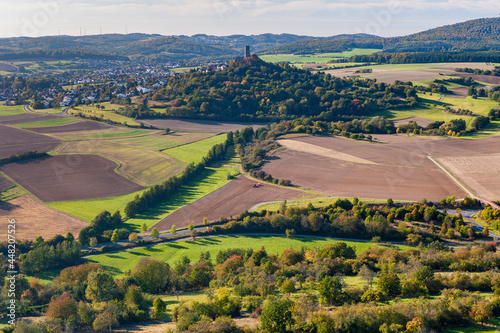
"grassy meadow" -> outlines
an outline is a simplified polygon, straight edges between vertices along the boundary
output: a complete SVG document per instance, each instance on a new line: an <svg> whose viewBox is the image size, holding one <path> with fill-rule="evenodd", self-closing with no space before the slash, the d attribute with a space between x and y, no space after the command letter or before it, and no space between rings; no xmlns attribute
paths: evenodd
<svg viewBox="0 0 500 333"><path fill-rule="evenodd" d="M233 248L252 248L256 250L263 247L267 252L279 255L284 249L293 248L299 250L304 247L311 249L324 246L328 244L339 242L336 240L321 238L297 237L289 239L285 237L252 235L244 236L221 236L205 238L200 238L195 241L184 241L162 244L148 247L133 249L116 253L103 254L89 257L86 259L90 262L97 263L101 265L116 277L121 277L125 271L133 269L141 257L147 256L160 259L172 266L185 255L193 262L196 262L202 252L209 251L212 259L215 259L217 253L221 250ZM370 242L353 242L347 241L348 246L355 246L357 254L371 247L381 245L376 245ZM410 247L402 246L400 248L404 250Z"/></svg>

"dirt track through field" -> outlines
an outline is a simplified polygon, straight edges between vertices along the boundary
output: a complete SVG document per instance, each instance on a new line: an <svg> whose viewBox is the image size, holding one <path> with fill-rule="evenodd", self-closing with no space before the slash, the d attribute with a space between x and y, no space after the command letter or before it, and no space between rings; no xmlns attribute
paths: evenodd
<svg viewBox="0 0 500 333"><path fill-rule="evenodd" d="M302 192L294 189L265 184L258 188L253 188L254 181L244 176L240 176L223 187L192 203L172 213L154 226L160 230L169 230L175 224L177 228L186 227L191 223L196 224L201 224L204 217L211 221L217 220L221 217L228 217L231 215L237 215L259 203L273 201L289 200L301 194Z"/></svg>
<svg viewBox="0 0 500 333"><path fill-rule="evenodd" d="M28 239L33 240L40 236L47 240L57 234L66 235L67 232L71 232L76 238L81 229L89 225L88 223L48 208L39 203L27 195L5 202L0 203L0 234L5 234L7 229L8 219L15 219L16 223L16 239Z"/></svg>
<svg viewBox="0 0 500 333"><path fill-rule="evenodd" d="M115 173L116 163L96 155L64 155L1 166L0 170L13 179L41 200L46 202L80 200L110 197L130 193L142 189L142 187Z"/></svg>

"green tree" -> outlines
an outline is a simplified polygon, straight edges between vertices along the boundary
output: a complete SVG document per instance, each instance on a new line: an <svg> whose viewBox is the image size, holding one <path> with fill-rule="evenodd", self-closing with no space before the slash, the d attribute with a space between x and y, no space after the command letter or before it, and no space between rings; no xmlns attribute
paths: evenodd
<svg viewBox="0 0 500 333"><path fill-rule="evenodd" d="M321 297L321 301L326 304L333 305L342 305L346 298L345 292L343 290L342 283L339 277L335 276L325 276L318 284L317 289Z"/></svg>
<svg viewBox="0 0 500 333"><path fill-rule="evenodd" d="M484 227L481 233L483 237L488 237L489 235L489 231L488 227Z"/></svg>
<svg viewBox="0 0 500 333"><path fill-rule="evenodd" d="M295 285L295 281L291 279L288 279L284 281L281 286L281 292L284 294L288 294L292 293L296 291Z"/></svg>
<svg viewBox="0 0 500 333"><path fill-rule="evenodd" d="M333 259L341 257L345 259L356 259L355 248L349 246L344 242L337 242L335 243L326 245L318 252L317 257L321 259L326 259L324 258Z"/></svg>
<svg viewBox="0 0 500 333"><path fill-rule="evenodd" d="M92 248L93 247L97 246L98 242L96 237L91 237L89 240L89 244Z"/></svg>
<svg viewBox="0 0 500 333"><path fill-rule="evenodd" d="M110 301L116 298L119 294L118 286L116 284L112 276L107 272L99 268L98 270L90 272L87 277L87 287L85 291L86 298L92 301L97 302L103 302Z"/></svg>
<svg viewBox="0 0 500 333"><path fill-rule="evenodd" d="M116 244L119 240L119 236L117 232L117 230L116 228L113 232L113 233L111 237L111 242L115 243Z"/></svg>
<svg viewBox="0 0 500 333"><path fill-rule="evenodd" d="M137 233L133 232L131 233L130 233L128 238L130 242L131 241L137 241L138 239L138 237Z"/></svg>
<svg viewBox="0 0 500 333"><path fill-rule="evenodd" d="M358 275L360 277L371 287L374 279L376 275L376 273L370 269L367 265L363 265L359 270Z"/></svg>
<svg viewBox="0 0 500 333"><path fill-rule="evenodd" d="M401 282L399 277L397 273L393 272L385 272L381 274L380 275L377 283L379 290L380 290L389 296L396 296L400 294L401 292Z"/></svg>
<svg viewBox="0 0 500 333"><path fill-rule="evenodd" d="M287 331L287 327L290 327L294 322L292 315L291 309L293 305L293 302L289 300L278 300L280 299L270 301L265 305L262 311L260 319L262 327L263 332L270 333L283 333Z"/></svg>
<svg viewBox="0 0 500 333"><path fill-rule="evenodd" d="M157 319L160 319L162 315L166 312L166 304L161 298L157 297L154 301L153 303L154 315Z"/></svg>
<svg viewBox="0 0 500 333"><path fill-rule="evenodd" d="M207 226L209 221L208 220L205 216L203 219L203 225L206 226Z"/></svg>
<svg viewBox="0 0 500 333"><path fill-rule="evenodd" d="M143 257L138 262L132 271L131 275L144 292L155 294L163 292L170 287L171 272L169 265L161 260L148 257Z"/></svg>
<svg viewBox="0 0 500 333"><path fill-rule="evenodd" d="M156 239L159 238L160 234L157 228L154 228L151 232L151 236Z"/></svg>
<svg viewBox="0 0 500 333"><path fill-rule="evenodd" d="M191 223L190 225L189 223L188 230L192 232L194 229L194 225Z"/></svg>
<svg viewBox="0 0 500 333"><path fill-rule="evenodd" d="M107 309L96 317L92 325L93 329L96 331L103 331L107 329L111 332L113 326L117 326L119 323L118 319L118 315L119 309L116 308L116 305L112 304L111 305L115 307L108 306L108 309Z"/></svg>
<svg viewBox="0 0 500 333"><path fill-rule="evenodd" d="M148 230L147 224L145 223L143 223L141 227L141 232L144 233Z"/></svg>
<svg viewBox="0 0 500 333"><path fill-rule="evenodd" d="M177 233L177 229L175 225L174 224L171 228L170 232L173 236L174 235Z"/></svg>

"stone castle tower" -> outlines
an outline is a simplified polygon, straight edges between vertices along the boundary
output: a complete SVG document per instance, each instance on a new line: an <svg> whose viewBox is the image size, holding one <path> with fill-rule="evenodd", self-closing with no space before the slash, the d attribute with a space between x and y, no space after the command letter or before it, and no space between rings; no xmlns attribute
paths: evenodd
<svg viewBox="0 0 500 333"><path fill-rule="evenodd" d="M245 46L245 58L247 58L251 57L250 50L250 46L246 45L248 46Z"/></svg>

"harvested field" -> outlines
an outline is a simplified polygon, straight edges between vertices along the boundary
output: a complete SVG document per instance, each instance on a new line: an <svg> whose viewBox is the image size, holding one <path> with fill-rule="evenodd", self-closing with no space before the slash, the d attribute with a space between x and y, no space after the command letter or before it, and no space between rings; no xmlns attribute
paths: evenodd
<svg viewBox="0 0 500 333"><path fill-rule="evenodd" d="M160 230L169 230L175 224L178 228L187 227L190 223L197 224L202 223L204 217L211 221L218 220L221 216L226 217L239 214L246 209L249 209L256 204L269 201L289 200L302 193L301 191L265 184L261 187L257 188L253 188L254 181L244 176L241 176L219 189L192 203L177 210L165 218L154 226Z"/></svg>
<svg viewBox="0 0 500 333"><path fill-rule="evenodd" d="M396 134L392 135L384 134L375 134L371 136L381 143L401 143L420 144L424 144L432 141L445 140L446 138L434 136L416 136L404 134Z"/></svg>
<svg viewBox="0 0 500 333"><path fill-rule="evenodd" d="M330 195L348 197L358 197L384 199L391 198L401 200L418 200L425 198L432 200L436 200L454 195L460 198L466 195L443 171L434 166L426 168L405 166L367 165L343 162L328 158L296 151L287 151L278 155L279 158L266 165L261 169L277 178L290 179L296 185Z"/></svg>
<svg viewBox="0 0 500 333"><path fill-rule="evenodd" d="M452 95L445 95L446 97L459 98L466 98L468 95L468 88L466 87L462 87L458 88L452 89L453 93Z"/></svg>
<svg viewBox="0 0 500 333"><path fill-rule="evenodd" d="M1 175L0 176L0 192L5 190L13 185L11 181Z"/></svg>
<svg viewBox="0 0 500 333"><path fill-rule="evenodd" d="M333 151L333 153L323 155L324 157L335 158L336 152L352 156L358 159L370 162L363 164L400 166L415 167L427 167L434 168L435 166L425 157L428 155L422 155L414 152L414 150L395 150L389 145L352 140L341 137L327 137L307 136L286 140L287 141L295 141L310 144L311 149L315 146ZM354 159L349 160L348 158L342 159L337 158L336 163L351 164L356 163ZM427 149L427 144L421 142L422 149ZM305 150L300 151L310 154L312 153ZM292 145L288 144L290 148L295 150ZM417 148L420 144L414 144ZM274 177L278 179L283 177ZM282 142L282 139L277 142ZM344 162L339 162L340 159Z"/></svg>
<svg viewBox="0 0 500 333"><path fill-rule="evenodd" d="M20 114L18 115L9 117L11 119L6 119L7 117L2 117L0 121L1 123L6 125L21 124L50 120L57 119L65 119L59 116L48 114Z"/></svg>
<svg viewBox="0 0 500 333"><path fill-rule="evenodd" d="M9 164L1 167L0 170L13 179L41 200L45 202L80 200L111 197L136 191L143 188L118 174L113 170L117 167L116 163L96 155L64 155L18 163Z"/></svg>
<svg viewBox="0 0 500 333"><path fill-rule="evenodd" d="M344 161L353 163L368 164L375 165L378 163L361 158L348 154L344 153L331 149L326 148L313 144L296 140L279 140L279 143L286 148L294 150L308 153Z"/></svg>
<svg viewBox="0 0 500 333"><path fill-rule="evenodd" d="M407 124L411 121L412 121L416 122L419 126L424 127L425 127L432 123L433 121L426 119L415 117L411 117L413 118L408 118L395 121L394 122L395 126L397 127L402 124Z"/></svg>
<svg viewBox="0 0 500 333"><path fill-rule="evenodd" d="M217 133L222 132L227 132L240 130L251 125L254 129L268 125L267 123L240 123L222 122L206 120L193 120L171 119L157 119L155 120L140 120L147 126L153 125L152 126L163 129L169 128L175 130L193 132L213 132Z"/></svg>
<svg viewBox="0 0 500 333"><path fill-rule="evenodd" d="M392 147L403 150L418 152L427 156L439 157L450 156L459 156L480 155L500 153L499 137L490 137L488 138L476 139L450 138L432 141L425 143L415 143L411 142L405 143L397 143L391 144Z"/></svg>
<svg viewBox="0 0 500 333"><path fill-rule="evenodd" d="M70 232L76 237L81 229L89 224L78 219L50 209L39 203L27 195L5 202L0 202L0 234L6 234L8 219L16 219L16 239L28 239L33 240L40 235L45 239L51 238L57 234L66 235L67 232Z"/></svg>
<svg viewBox="0 0 500 333"><path fill-rule="evenodd" d="M23 152L38 150L47 152L52 150L57 147L60 143L58 139L34 133L24 130L1 125L0 126L0 158L10 157L9 156Z"/></svg>
<svg viewBox="0 0 500 333"><path fill-rule="evenodd" d="M14 66L6 63L0 62L0 71L12 72L16 72L17 71L17 67Z"/></svg>
<svg viewBox="0 0 500 333"><path fill-rule="evenodd" d="M459 76L468 77L470 77L476 81L482 82L494 85L499 85L500 83L500 78L499 76L483 75L475 75L459 74Z"/></svg>
<svg viewBox="0 0 500 333"><path fill-rule="evenodd" d="M0 124L3 124L14 123L18 121L23 121L27 119L37 118L41 116L42 115L31 113L22 113L18 114L3 116L0 119Z"/></svg>
<svg viewBox="0 0 500 333"><path fill-rule="evenodd" d="M74 123L56 126L38 127L30 128L30 131L49 134L56 133L83 131L102 130L107 129L112 127L103 123L91 121L82 121L80 122Z"/></svg>
<svg viewBox="0 0 500 333"><path fill-rule="evenodd" d="M445 157L435 159L446 169L471 191L479 197L491 200L496 200L500 199L500 155L479 155L475 156Z"/></svg>
<svg viewBox="0 0 500 333"><path fill-rule="evenodd" d="M181 172L184 168L186 164L166 154L160 152L153 148L148 148L140 144L144 137L136 137L124 139L110 140L87 140L66 142L57 149L57 154L99 154L120 163L119 172L140 184L145 186L151 184L156 183ZM137 143L135 139L138 139Z"/></svg>
<svg viewBox="0 0 500 333"><path fill-rule="evenodd" d="M486 69L493 69L493 65L486 65L483 63L427 63L425 64L391 64L344 69L328 70L325 72L332 75L340 77L356 75L364 78L377 79L378 82L393 83L397 80L408 81L423 81L444 78L439 74L448 75L456 75L455 68L465 68L463 67ZM359 73L355 74L356 70L362 69L365 68L371 68L373 73ZM482 82L488 82L481 79L477 79Z"/></svg>

